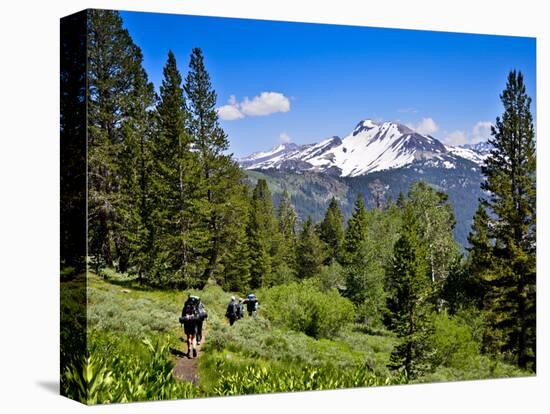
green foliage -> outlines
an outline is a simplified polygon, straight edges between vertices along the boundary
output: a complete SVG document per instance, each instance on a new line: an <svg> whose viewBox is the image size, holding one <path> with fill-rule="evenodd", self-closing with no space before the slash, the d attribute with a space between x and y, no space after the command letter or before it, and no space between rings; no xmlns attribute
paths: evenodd
<svg viewBox="0 0 550 414"><path fill-rule="evenodd" d="M205 234L201 232L194 218L197 213L197 204L193 201L198 198L198 183L196 179L199 167L196 154L191 151L192 138L184 128L190 116L186 106L181 77L174 54L170 50L164 68L159 100L156 109L158 121L158 133L154 136L153 143L154 167L152 171L152 177L154 192L154 205L152 216L154 227L154 239L150 246L149 253L154 266L148 281L150 283L192 286L201 285L200 274L204 266L204 261L198 261L194 254L203 251Z"/></svg>
<svg viewBox="0 0 550 414"><path fill-rule="evenodd" d="M357 307L357 316L360 321L374 327L380 326L386 303L386 293L384 289L385 275L384 270L379 261L369 237L369 241L365 240L360 246L358 253L353 262L347 265L344 272L346 283L346 289L344 293Z"/></svg>
<svg viewBox="0 0 550 414"><path fill-rule="evenodd" d="M320 239L316 231L311 218L308 218L304 224L297 243L297 263L298 277L301 279L309 278L318 274L326 256L326 246Z"/></svg>
<svg viewBox="0 0 550 414"><path fill-rule="evenodd" d="M193 387L191 383L179 382L172 375L173 365L169 351L169 345L161 339L153 341L146 339L139 343L122 340L118 337L106 336L99 338L92 334L90 342L90 357L84 357L81 367L73 366L67 368L62 374L62 388L67 391L67 396L87 404L117 403L125 402L159 400L196 397L200 395L197 389Z"/></svg>
<svg viewBox="0 0 550 414"><path fill-rule="evenodd" d="M471 286L465 293L480 307L482 306L488 287L485 278L487 274L491 272L493 265L492 243L489 236L489 217L483 203L480 203L474 217L471 231L468 237L468 241L470 245L468 249L468 259L465 270Z"/></svg>
<svg viewBox="0 0 550 414"><path fill-rule="evenodd" d="M86 282L86 278L85 274L79 274L67 281L61 281L60 298L60 360L61 372L71 365L78 366L81 362L80 357L84 355L86 351L87 304ZM62 394L64 395L62 387Z"/></svg>
<svg viewBox="0 0 550 414"><path fill-rule="evenodd" d="M323 337L328 338L338 333L344 326L352 321L354 316L354 307L347 299L341 297L335 289L325 292L320 291L312 280L299 283L294 282L286 285L276 286L262 292L264 313L269 320L276 326L284 326L290 329L304 333L315 338Z"/></svg>
<svg viewBox="0 0 550 414"><path fill-rule="evenodd" d="M413 230L419 235L419 241L423 246L426 261L428 266L427 272L434 285L434 293L437 295L449 273L452 264L459 253L459 248L453 237L452 232L455 222L452 206L448 202L448 195L435 190L424 182L420 181L412 185L409 191L408 199L403 214L404 225Z"/></svg>
<svg viewBox="0 0 550 414"><path fill-rule="evenodd" d="M338 262L332 261L329 265L323 266L321 268L317 275L313 277L313 279L321 291L325 292L329 291L333 289L343 289L345 286L345 277L344 273L343 268Z"/></svg>
<svg viewBox="0 0 550 414"><path fill-rule="evenodd" d="M397 242L394 249L394 257L388 272L390 289L389 294L388 307L391 312L391 328L397 335L399 342L392 353L390 367L394 369L403 370L409 378L414 379L432 370L430 359L433 347L430 337L432 329L430 314L433 307L430 303L430 298L432 294L432 285L426 273L428 266L423 246L414 230L404 229L401 237Z"/></svg>
<svg viewBox="0 0 550 414"><path fill-rule="evenodd" d="M325 265L340 259L343 240L344 238L343 215L340 209L337 200L333 196L326 211L325 216L319 227L319 235L321 240L327 244L328 248L328 253Z"/></svg>
<svg viewBox="0 0 550 414"><path fill-rule="evenodd" d="M274 261L278 252L277 223L274 214L274 210L269 189L265 180L260 179L254 189L251 202L250 215L247 230L247 234L249 245L251 268L251 288L257 288L261 286L264 278L269 279L274 267Z"/></svg>
<svg viewBox="0 0 550 414"><path fill-rule="evenodd" d="M438 314L434 314L434 329L430 339L435 350L432 359L432 363L434 367L442 365L447 367L464 370L471 368L473 363L480 354L480 343L476 341L471 329L468 325L458 318L449 316L445 311Z"/></svg>
<svg viewBox="0 0 550 414"><path fill-rule="evenodd" d="M319 367L303 366L293 369L286 366L262 366L256 363L250 363L244 366L229 363L221 358L217 363L216 368L220 375L221 379L214 389L214 395L235 395L278 392L322 390L341 388L376 386L407 383L405 376L395 376L381 377L362 366L358 366L345 370L339 370L332 367Z"/></svg>
<svg viewBox="0 0 550 414"><path fill-rule="evenodd" d="M492 131L492 138L488 141L494 146L481 171L485 177L482 188L488 195L483 202L488 216L486 231L482 231L483 222L479 222L471 237L483 245L485 233L490 240L490 263L485 272L479 272L486 284L485 307L488 318L485 348L494 352L512 353L519 367L535 369L536 363L536 162L535 133L530 108L531 98L527 95L522 72L511 71L508 76L507 85L500 97L504 108L502 118L498 117ZM484 259L482 246L474 247L474 259Z"/></svg>
<svg viewBox="0 0 550 414"><path fill-rule="evenodd" d="M393 205L388 205L385 211L377 209L367 212L368 229L362 243L357 248L357 252L352 261L347 264L344 269L346 284L345 296L351 299L357 307L357 314L358 320L368 323L371 327L379 327L385 312L386 298L386 279L385 270L389 265L392 255L394 245L401 232L401 210Z"/></svg>
<svg viewBox="0 0 550 414"><path fill-rule="evenodd" d="M283 273L288 276L281 280L280 277L277 282L281 283L283 279L289 281L295 277L295 273L297 258L297 254L296 250L297 244L296 230L297 220L297 216L289 195L285 189L278 208L278 216L279 230L281 235L280 254L281 264L284 265Z"/></svg>
<svg viewBox="0 0 550 414"><path fill-rule="evenodd" d="M366 238L367 228L367 214L361 193L357 193L357 197L352 215L348 221L342 248L342 256L341 260L343 264L348 264L353 262L358 254L358 252Z"/></svg>
<svg viewBox="0 0 550 414"><path fill-rule="evenodd" d="M204 242L200 256L204 263L204 270L200 276L204 284L211 278L214 280L223 279L223 264L234 247L235 240L240 236L246 219L247 205L243 198L242 183L243 175L239 167L228 152L229 142L226 134L220 126L216 106L217 95L212 86L209 73L206 69L203 52L200 48L194 48L191 53L188 72L185 81L184 89L187 96L187 106L190 114L186 127L188 133L192 139L193 145L199 160L199 172L196 176L199 195L194 201L196 208L195 218Z"/></svg>

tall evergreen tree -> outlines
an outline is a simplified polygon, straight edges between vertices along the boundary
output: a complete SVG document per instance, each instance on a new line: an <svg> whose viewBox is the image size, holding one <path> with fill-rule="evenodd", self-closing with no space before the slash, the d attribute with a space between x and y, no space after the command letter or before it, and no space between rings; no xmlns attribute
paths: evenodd
<svg viewBox="0 0 550 414"><path fill-rule="evenodd" d="M152 264L150 252L153 246L153 224L151 218L151 214L153 206L152 197L153 191L150 178L153 170L151 145L152 138L155 133L152 109L154 104L155 96L153 84L148 81L145 71L140 64L132 67L130 79L134 82L135 87L127 97L128 103L128 115L122 124L123 148L117 161L120 165L121 184L120 189L121 202L119 210L120 222L117 230L121 233L119 237L124 243L126 249L119 248L119 270L124 272L130 267L134 268L140 280L149 272ZM142 59L141 51L136 50L136 58L140 63Z"/></svg>
<svg viewBox="0 0 550 414"><path fill-rule="evenodd" d="M288 193L285 189L278 210L278 217L279 229L281 237L279 253L280 253L281 263L285 264L289 271L294 274L296 267L296 251L297 239L296 235L297 215Z"/></svg>
<svg viewBox="0 0 550 414"><path fill-rule="evenodd" d="M298 277L302 279L311 277L317 275L320 271L326 255L325 246L321 240L320 240L310 216L304 224L298 240L297 251L298 273Z"/></svg>
<svg viewBox="0 0 550 414"><path fill-rule="evenodd" d="M261 286L264 279L271 279L273 268L273 259L276 247L273 242L273 236L278 232L271 195L265 179L259 179L253 191L250 209L249 221L247 231L251 267L250 274L251 278L250 283L252 288L257 288Z"/></svg>
<svg viewBox="0 0 550 414"><path fill-rule="evenodd" d="M184 126L189 116L185 102L181 76L173 52L169 51L167 61L163 71L164 76L160 88L160 95L157 107L158 121L158 133L155 138L153 151L155 164L154 175L155 210L154 214L156 235L156 274L158 283L173 283L188 286L197 285L196 255L201 252L201 234L196 229L194 219L197 210L196 202L199 185L195 177L198 171L198 163L196 155L190 150L192 141Z"/></svg>
<svg viewBox="0 0 550 414"><path fill-rule="evenodd" d="M398 197L396 201L396 206L401 209L402 209L405 207L406 203L406 197L402 191L400 191Z"/></svg>
<svg viewBox="0 0 550 414"><path fill-rule="evenodd" d="M61 19L60 54L60 198L60 258L62 267L69 266L79 273L86 271L87 237L85 226L86 220L86 138L86 99L87 75L86 71L87 41L87 12L82 12ZM85 349L85 341L81 341L81 349ZM69 341L62 341L62 346L66 345ZM65 353L62 349L62 363Z"/></svg>
<svg viewBox="0 0 550 414"><path fill-rule="evenodd" d="M151 99L151 87L142 68L142 56L140 50L133 42L127 30L123 28L121 16L116 11L100 10L89 10L88 18L87 49L88 53L87 70L88 183L89 205L89 236L90 254L95 259L97 269L104 264L113 267L117 262L125 268L128 262L129 246L128 235L132 228L139 229L129 217L134 216L131 212L141 203L130 200L127 193L134 187L128 170L121 170L127 160L124 155L128 149L136 146L135 138L140 134L145 132L146 109Z"/></svg>
<svg viewBox="0 0 550 414"><path fill-rule="evenodd" d="M344 237L343 215L339 207L337 200L333 197L330 202L324 218L320 225L320 238L328 245L328 252L327 259L325 264L329 264L330 262L340 260L342 245Z"/></svg>
<svg viewBox="0 0 550 414"><path fill-rule="evenodd" d="M414 229L404 228L402 235L395 245L394 250L394 257L388 270L389 286L388 308L391 312L391 328L397 335L399 342L392 352L389 366L393 369L403 369L409 378L413 379L431 370L430 360L431 352L430 335L432 331L430 320L430 314L432 307L430 300L432 285L428 276L428 265L422 243Z"/></svg>
<svg viewBox="0 0 550 414"><path fill-rule="evenodd" d="M220 262L223 267L223 289L231 291L239 291L243 292L248 290L250 286L251 274L251 257L247 235L248 223L250 215L251 203L248 186L243 184L239 190L233 195L231 203L235 207L226 219L228 223L226 235L229 248L222 256Z"/></svg>
<svg viewBox="0 0 550 414"><path fill-rule="evenodd" d="M367 233L367 212L364 205L362 195L358 193L354 208L352 215L348 221L342 248L342 264L352 264L359 252L364 241L365 241Z"/></svg>
<svg viewBox="0 0 550 414"><path fill-rule="evenodd" d="M487 307L492 321L490 329L498 334L494 345L502 351L511 352L516 358L518 365L523 368L528 366L535 367L536 345L535 331L536 305L536 160L535 135L530 107L531 99L527 94L522 72L513 71L509 73L506 87L500 97L504 108L502 118L498 117L492 131L492 137L489 141L493 148L482 169L485 179L481 187L489 196L484 202L489 218L488 233L494 244L493 251L495 267L485 278L489 285L487 297Z"/></svg>
<svg viewBox="0 0 550 414"><path fill-rule="evenodd" d="M202 192L200 207L198 211L202 221L206 238L205 256L207 261L202 277L203 283L212 276L216 277L216 272L219 268L219 262L223 259L223 255L231 249L230 239L224 237L231 225L235 212L235 203L231 202L233 195L240 194L239 187L243 177L239 167L232 159L230 154L226 153L229 147L229 142L226 134L219 125L216 107L216 94L211 84L210 77L205 67L203 54L200 48L194 48L191 54L189 68L184 87L188 98L188 106L190 114L187 124L187 130L193 141L193 146L199 157L200 167L199 181Z"/></svg>
<svg viewBox="0 0 550 414"><path fill-rule="evenodd" d="M473 220L472 228L468 238L469 245L468 249L469 254L466 266L467 276L467 286L462 287L467 298L475 303L478 307L482 306L488 286L485 280L488 275L493 269L493 246L489 234L489 217L483 203L480 203L475 213Z"/></svg>

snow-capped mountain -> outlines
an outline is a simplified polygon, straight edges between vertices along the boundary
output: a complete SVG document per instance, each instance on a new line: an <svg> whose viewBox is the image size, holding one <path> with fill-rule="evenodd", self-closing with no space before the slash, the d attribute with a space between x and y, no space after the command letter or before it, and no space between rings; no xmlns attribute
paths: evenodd
<svg viewBox="0 0 550 414"><path fill-rule="evenodd" d="M335 136L315 144L297 145L292 143L280 145L269 151L255 153L238 161L243 168L257 170L274 170L320 172L343 177L355 177L377 172L405 167L422 162L429 166L450 169L456 168L457 163L466 160L480 165L488 154L472 148L446 146L430 135L423 135L404 125L391 122L379 123L369 119L359 122L352 132L343 139Z"/></svg>
<svg viewBox="0 0 550 414"><path fill-rule="evenodd" d="M488 141L484 141L474 144L466 144L461 147L472 150L481 154L489 154L493 147L492 146Z"/></svg>

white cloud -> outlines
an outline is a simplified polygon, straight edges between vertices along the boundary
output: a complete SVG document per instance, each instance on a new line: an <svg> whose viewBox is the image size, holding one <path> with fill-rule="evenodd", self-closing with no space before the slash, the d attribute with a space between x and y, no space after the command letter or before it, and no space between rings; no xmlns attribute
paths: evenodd
<svg viewBox="0 0 550 414"><path fill-rule="evenodd" d="M443 139L444 142L449 145L455 145L473 144L485 141L491 136L491 129L492 123L488 121L478 121L474 126L470 134L467 134L466 132L458 130L450 133L446 135Z"/></svg>
<svg viewBox="0 0 550 414"><path fill-rule="evenodd" d="M247 96L240 105L241 110L245 115L252 116L263 116L272 114L278 112L288 112L290 109L290 100L282 94L277 92L262 92L260 95L255 97L250 101Z"/></svg>
<svg viewBox="0 0 550 414"><path fill-rule="evenodd" d="M413 124L406 124L406 126L421 134L426 135L431 135L435 133L435 132L439 130L439 128L435 121L431 118L423 118L419 123L415 125Z"/></svg>
<svg viewBox="0 0 550 414"><path fill-rule="evenodd" d="M491 136L491 128L493 124L488 121L478 121L473 128L472 133L472 137L470 143L474 144L480 142L487 141Z"/></svg>
<svg viewBox="0 0 550 414"><path fill-rule="evenodd" d="M279 112L286 112L290 111L290 100L284 94L276 92L261 92L261 94L250 99L246 97L239 103L234 95L230 96L227 104L217 109L219 117L224 120L234 120L243 118L246 116L265 116Z"/></svg>
<svg viewBox="0 0 550 414"><path fill-rule="evenodd" d="M437 132L439 128L438 126L432 118L423 118L414 129L419 133L425 135L431 135L436 132Z"/></svg>
<svg viewBox="0 0 550 414"><path fill-rule="evenodd" d="M222 106L217 109L218 115L222 120L226 120L229 121L244 118L244 114L239 110L238 106L231 104L231 99L230 97L229 104Z"/></svg>
<svg viewBox="0 0 550 414"><path fill-rule="evenodd" d="M443 140L446 144L454 146L463 145L469 143L465 133L462 131L457 131L459 130L452 132L444 137Z"/></svg>
<svg viewBox="0 0 550 414"><path fill-rule="evenodd" d="M279 135L279 139L281 143L288 143L292 141L291 137L285 132L283 132Z"/></svg>

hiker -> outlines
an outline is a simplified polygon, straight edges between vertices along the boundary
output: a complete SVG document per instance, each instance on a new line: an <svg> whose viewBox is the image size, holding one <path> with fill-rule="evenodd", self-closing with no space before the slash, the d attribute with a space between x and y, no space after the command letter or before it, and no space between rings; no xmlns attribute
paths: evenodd
<svg viewBox="0 0 550 414"><path fill-rule="evenodd" d="M247 310L249 317L252 316L256 317L258 305L259 303L255 295L251 293L247 297L242 303L246 304Z"/></svg>
<svg viewBox="0 0 550 414"><path fill-rule="evenodd" d="M199 297L199 303L197 307L198 315L199 318L197 322L197 335L196 337L197 341L197 345L200 345L202 340L202 329L204 320L208 318L208 314L203 303Z"/></svg>
<svg viewBox="0 0 550 414"><path fill-rule="evenodd" d="M231 327L238 318L239 320L239 304L236 299L235 296L231 296L231 298L229 304L228 304L225 316L228 318L230 325Z"/></svg>
<svg viewBox="0 0 550 414"><path fill-rule="evenodd" d="M187 357L191 358L191 352L193 357L197 356L196 344L195 342L197 334L198 324L199 318L198 305L201 300L197 297L190 294L183 307L181 317L178 319L183 326L186 337L187 349Z"/></svg>

